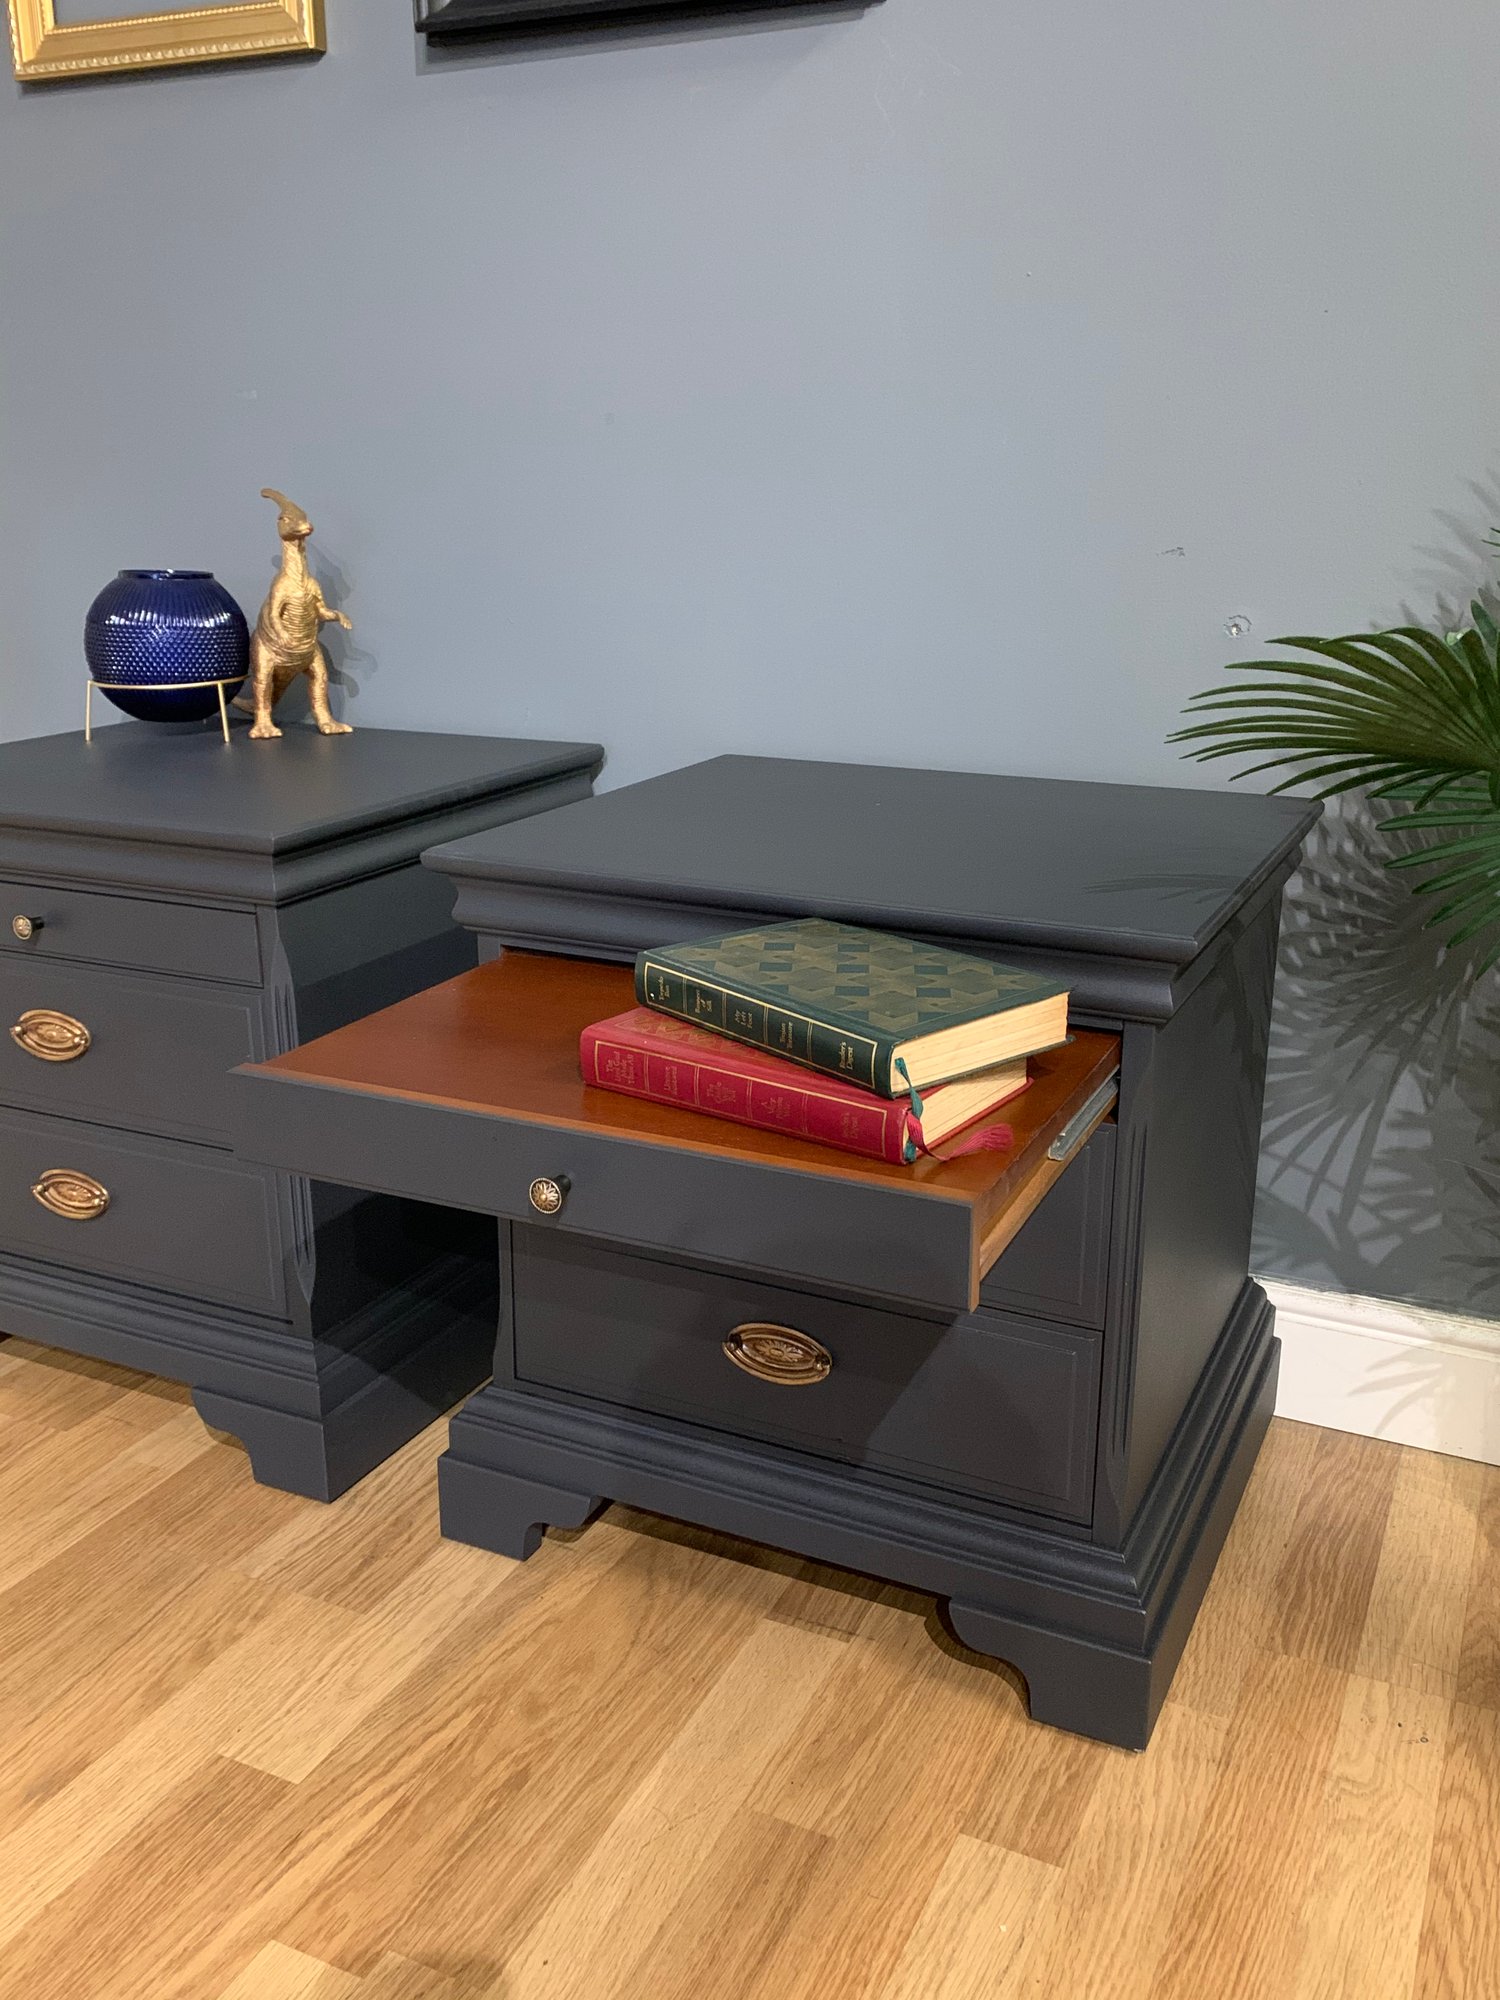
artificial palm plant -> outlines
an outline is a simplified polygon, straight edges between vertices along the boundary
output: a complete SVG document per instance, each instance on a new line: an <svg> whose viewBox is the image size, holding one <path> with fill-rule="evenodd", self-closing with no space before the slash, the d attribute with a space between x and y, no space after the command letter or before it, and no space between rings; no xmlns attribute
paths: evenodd
<svg viewBox="0 0 1500 2000"><path fill-rule="evenodd" d="M1481 966L1500 960L1500 626L1478 600L1464 629L1442 637L1413 626L1335 638L1293 637L1271 642L1310 657L1233 663L1227 671L1252 678L1194 696L1186 708L1191 724L1169 739L1192 746L1183 754L1200 761L1253 758L1241 778L1272 770L1281 773L1273 791L1311 784L1320 798L1358 789L1406 808L1383 820L1381 831L1435 835L1414 849L1401 842L1385 865L1415 871L1415 892L1436 899L1428 921L1445 929L1449 947L1474 943Z"/></svg>

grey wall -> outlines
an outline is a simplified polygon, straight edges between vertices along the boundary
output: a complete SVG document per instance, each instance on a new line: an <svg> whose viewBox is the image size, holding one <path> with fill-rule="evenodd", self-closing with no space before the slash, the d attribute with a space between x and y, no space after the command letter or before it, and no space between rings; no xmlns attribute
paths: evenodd
<svg viewBox="0 0 1500 2000"><path fill-rule="evenodd" d="M326 60L5 94L0 107L0 725L10 737L74 725L80 711L79 619L94 590L123 563L212 566L254 611L275 546L261 484L281 485L314 514L321 567L358 626L344 657L355 721L602 737L616 784L725 747L1148 781L1204 782L1162 746L1181 701L1228 657L1281 630L1341 629L1459 596L1485 572L1476 539L1500 509L1485 491L1500 411L1493 211L1500 159L1500 14L1489 0L1262 0L1228 9L1193 0L886 0L863 15L756 31L646 37L422 65L403 0L330 0ZM1325 1156L1298 1126L1310 1084L1282 1072L1271 1124L1265 1260L1316 1282L1500 1309L1484 1244L1365 1217L1391 1159L1448 1158L1486 1241L1493 1119L1455 1111L1454 1082L1489 1060L1463 1051L1429 1090L1398 1063L1366 1145ZM1327 1048L1347 1027L1294 925L1292 1042Z"/></svg>

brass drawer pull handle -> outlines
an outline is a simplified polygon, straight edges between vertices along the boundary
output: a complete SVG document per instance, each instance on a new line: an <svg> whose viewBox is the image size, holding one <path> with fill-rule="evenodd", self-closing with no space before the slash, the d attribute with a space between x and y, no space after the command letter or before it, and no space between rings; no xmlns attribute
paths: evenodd
<svg viewBox="0 0 1500 2000"><path fill-rule="evenodd" d="M109 1192L103 1185L86 1175L72 1170L56 1169L47 1171L31 1189L33 1197L54 1215L70 1221L90 1221L103 1215L111 1203Z"/></svg>
<svg viewBox="0 0 1500 2000"><path fill-rule="evenodd" d="M43 920L18 913L11 921L11 927L13 934L19 941L28 942L40 931L44 928Z"/></svg>
<svg viewBox="0 0 1500 2000"><path fill-rule="evenodd" d="M63 1063L77 1060L87 1053L91 1045L91 1034L86 1026L72 1017L50 1008L25 1011L10 1030L13 1041L29 1055L46 1062Z"/></svg>
<svg viewBox="0 0 1500 2000"><path fill-rule="evenodd" d="M535 1178L529 1185L528 1196L532 1207L539 1213L546 1216L555 1216L563 1208L571 1183L566 1176L544 1177Z"/></svg>
<svg viewBox="0 0 1500 2000"><path fill-rule="evenodd" d="M781 1324L752 1322L736 1326L722 1344L724 1353L732 1363L758 1379L779 1386L810 1386L825 1380L833 1368L833 1358L829 1351L809 1335Z"/></svg>

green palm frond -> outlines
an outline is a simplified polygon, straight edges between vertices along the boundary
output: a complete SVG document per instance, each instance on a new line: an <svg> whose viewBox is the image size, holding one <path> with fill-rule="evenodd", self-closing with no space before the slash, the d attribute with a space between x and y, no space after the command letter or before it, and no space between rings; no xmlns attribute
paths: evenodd
<svg viewBox="0 0 1500 2000"><path fill-rule="evenodd" d="M1311 657L1297 660L1266 659L1231 665L1235 685L1195 695L1185 709L1189 725L1168 739L1188 746L1183 755L1198 761L1251 759L1236 777L1276 772L1275 792L1310 785L1321 798L1357 788L1413 807L1385 821L1385 830L1445 837L1392 857L1388 865L1421 872L1413 887L1420 895L1441 897L1428 922L1447 927L1450 947L1485 938L1491 946L1485 965L1500 957L1500 627L1480 602L1471 606L1471 626L1443 638L1414 627L1333 638L1293 637L1273 642Z"/></svg>
<svg viewBox="0 0 1500 2000"><path fill-rule="evenodd" d="M1428 917L1428 925L1445 927L1448 947L1455 948L1483 941L1482 966L1486 968L1500 958L1500 813L1484 795L1464 806L1451 801L1441 808L1396 815L1385 823L1386 831L1438 832L1446 836L1414 851L1391 857L1388 867L1424 871L1414 885L1418 894L1444 898Z"/></svg>
<svg viewBox="0 0 1500 2000"><path fill-rule="evenodd" d="M1204 691L1188 703L1189 725L1168 740L1193 745L1184 754L1200 761L1246 757L1257 760L1240 776L1279 771L1275 791L1310 783L1323 798L1357 786L1384 797L1415 786L1419 797L1435 798L1458 779L1476 774L1497 779L1496 803L1500 805L1500 630L1481 605L1474 606L1474 626L1445 639L1414 627L1335 638L1291 637L1273 642L1313 656L1308 660L1261 660L1231 665L1231 674L1275 677L1240 680L1233 689Z"/></svg>

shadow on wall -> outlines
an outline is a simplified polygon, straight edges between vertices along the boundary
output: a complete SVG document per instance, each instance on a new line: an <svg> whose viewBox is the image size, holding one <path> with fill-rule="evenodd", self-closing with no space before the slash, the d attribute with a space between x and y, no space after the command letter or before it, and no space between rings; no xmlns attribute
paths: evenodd
<svg viewBox="0 0 1500 2000"><path fill-rule="evenodd" d="M379 672L377 656L359 644L357 630L352 636L336 624L322 627L318 637L329 660L331 682L335 691L333 706L338 717L359 721L349 713L349 703L358 697L367 680ZM328 602L357 621L358 613L348 572L317 538L309 546L309 565ZM307 678L299 674L278 702L276 712L281 725L306 721L310 715ZM253 630L258 619L260 607L280 568L279 555L267 556L264 586L251 602L241 605ZM248 685L236 702L247 713Z"/></svg>
<svg viewBox="0 0 1500 2000"><path fill-rule="evenodd" d="M1257 1205L1254 1269L1289 1281L1500 1319L1500 969L1475 980L1472 956L1444 953L1436 933L1423 929L1425 907L1383 863L1398 837L1378 833L1386 808L1350 801L1332 805L1307 844L1303 865L1288 890L1278 970Z"/></svg>
<svg viewBox="0 0 1500 2000"><path fill-rule="evenodd" d="M1453 631L1468 621L1469 606L1477 595L1494 615L1500 616L1500 583L1495 580L1500 517L1500 477L1489 475L1466 485L1472 504L1463 514L1438 509L1434 517L1443 529L1443 541L1417 550L1428 566L1419 579L1425 588L1422 602L1402 605L1400 621Z"/></svg>
<svg viewBox="0 0 1500 2000"><path fill-rule="evenodd" d="M678 12L676 0L667 0L661 14L583 22L528 30L524 23L486 32L417 38L416 69L419 75L436 75L466 67L552 60L575 55L595 55L603 48L649 46L828 26L859 20L875 0L806 0L772 0L758 7L753 0L705 0L698 11Z"/></svg>

